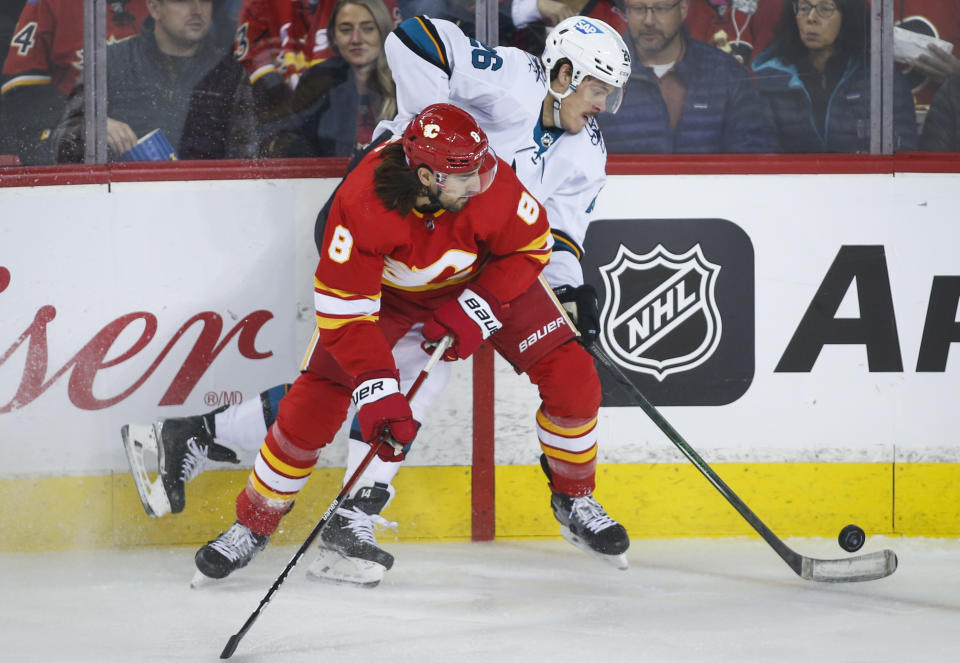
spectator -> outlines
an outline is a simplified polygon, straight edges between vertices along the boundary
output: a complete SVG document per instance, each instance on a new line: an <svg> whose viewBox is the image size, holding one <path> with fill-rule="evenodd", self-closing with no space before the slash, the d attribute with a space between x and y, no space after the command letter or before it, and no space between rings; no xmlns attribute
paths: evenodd
<svg viewBox="0 0 960 663"><path fill-rule="evenodd" d="M894 14L895 26L919 34L940 39L950 43L954 46L952 54L932 45L928 47L929 53L917 59L903 62L903 70L915 98L917 111L925 111L930 104L939 86L947 76L960 74L960 21L960 0L894 0Z"/></svg>
<svg viewBox="0 0 960 663"><path fill-rule="evenodd" d="M284 82L290 91L295 87L298 77L310 60L307 52L312 51L311 25L318 10L319 0L296 0L281 2L274 0L244 0L239 13L234 44L234 55L247 71L250 83L259 91L275 90Z"/></svg>
<svg viewBox="0 0 960 663"><path fill-rule="evenodd" d="M186 118L183 124L183 134L179 143L178 157L183 160L237 158L255 158L260 156L260 133L256 122L252 88L247 81L244 68L233 57L232 49L226 43L223 58L194 88Z"/></svg>
<svg viewBox="0 0 960 663"><path fill-rule="evenodd" d="M948 77L940 87L931 105L924 124L920 144L920 150L960 152L960 75Z"/></svg>
<svg viewBox="0 0 960 663"><path fill-rule="evenodd" d="M141 35L107 47L108 88L107 93L107 144L112 156L116 157L136 145L138 139L155 129L161 128L173 146L178 147L195 86L211 71L220 59L211 27L213 0L146 0L150 16L143 22ZM75 87L68 100L66 113L56 132L57 161L62 162L77 162L83 157L83 81Z"/></svg>
<svg viewBox="0 0 960 663"><path fill-rule="evenodd" d="M14 0L4 4L0 10L0 44L10 44L22 9L26 0ZM9 141L7 135L13 133L12 128L6 128L0 123L0 165L19 164L19 157L8 153L12 148L7 147ZM7 56L6 51L0 50L0 72ZM0 94L0 118L3 118L3 96Z"/></svg>
<svg viewBox="0 0 960 663"><path fill-rule="evenodd" d="M820 0L815 4L807 0L785 1L772 45L754 59L753 68L758 88L772 107L782 149L787 152L868 152L870 145L869 100L870 96L868 15L865 0ZM900 150L917 149L917 133L912 99L905 80L899 72L894 72L894 148Z"/></svg>
<svg viewBox="0 0 960 663"><path fill-rule="evenodd" d="M689 36L683 27L690 0L626 0L628 26L627 45L635 62L643 66L634 66L622 107L616 115L602 117L601 126L610 152L644 153L689 153L774 152L778 150L773 123L768 109L758 95L747 71L734 57Z"/></svg>
<svg viewBox="0 0 960 663"><path fill-rule="evenodd" d="M284 2L273 0L243 0L236 32L234 54L246 71L252 88L257 125L262 127L263 141L259 151L262 156L282 156L289 145L290 132L281 137L278 131L288 132L292 122L296 121L292 116L292 93L306 69L334 56L327 30L337 0L291 0ZM395 0L384 0L393 25L399 22L400 17Z"/></svg>
<svg viewBox="0 0 960 663"><path fill-rule="evenodd" d="M0 44L10 44L23 7L25 4L25 0L12 0L14 1L4 3L0 10ZM7 55L5 51L0 51L0 69L1 71Z"/></svg>
<svg viewBox="0 0 960 663"><path fill-rule="evenodd" d="M780 4L775 0L693 0L690 4L685 26L692 37L733 55L744 65L748 65L754 56L762 51L769 43L772 38L774 26L779 16Z"/></svg>
<svg viewBox="0 0 960 663"><path fill-rule="evenodd" d="M294 93L292 104L294 111L289 122L290 128L274 141L273 154L280 156L349 156L358 148L371 142L373 129L379 121L393 118L396 113L395 88L382 44L394 26L390 15L382 0L339 0L336 4L326 32L332 36L333 57L311 67L304 74Z"/></svg>
<svg viewBox="0 0 960 663"><path fill-rule="evenodd" d="M83 66L83 3L76 0L31 0L25 4L14 32L3 68L3 84L0 88L2 114L0 120L8 150L19 155L23 164L43 164L53 162L53 152L50 138L63 114L67 96L74 87ZM107 38L110 43L122 41L138 34L141 22L147 15L146 0L122 0L108 3L107 14Z"/></svg>

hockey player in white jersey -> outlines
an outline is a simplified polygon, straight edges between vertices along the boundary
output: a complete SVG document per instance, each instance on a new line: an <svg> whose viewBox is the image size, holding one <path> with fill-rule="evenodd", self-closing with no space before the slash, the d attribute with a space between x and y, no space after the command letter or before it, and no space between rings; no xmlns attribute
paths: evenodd
<svg viewBox="0 0 960 663"><path fill-rule="evenodd" d="M447 102L460 106L475 116L498 154L513 164L521 181L545 206L555 239L553 255L543 273L574 320L586 344L598 336L597 297L591 286L585 285L579 261L593 203L605 183L606 150L594 116L603 111L617 112L630 71L629 55L621 37L603 21L576 16L561 22L549 35L542 60L518 48L492 48L464 35L454 23L422 17L405 20L387 39L385 47L397 87L398 115L393 121L381 123L373 134L377 136L386 131L400 135L410 119L430 103ZM566 539L620 568L627 568L624 553L629 543L624 529L609 516L590 494L575 499L554 491L551 505ZM344 567L337 550L321 548L321 555L310 567L317 576L336 579L336 566ZM563 462L564 454L545 442L540 462L549 477L551 463ZM228 441L232 434L219 422L216 430L219 441ZM365 525L364 538L373 542L371 520L347 525ZM350 457L362 455L363 443L352 439ZM182 510L183 486L174 479L171 487L182 497L178 505ZM366 508L374 520L386 502ZM166 444L187 449L184 441L172 436ZM389 480L376 482L377 487L393 495ZM210 458L218 450L212 436L208 435ZM235 430L242 419L223 416ZM243 404L254 420L259 416L254 407ZM357 582L358 574L351 572L343 580ZM542 440L551 434L537 425ZM430 397L420 399L421 407L429 407ZM192 466L180 474L192 479ZM441 379L430 379L442 387Z"/></svg>

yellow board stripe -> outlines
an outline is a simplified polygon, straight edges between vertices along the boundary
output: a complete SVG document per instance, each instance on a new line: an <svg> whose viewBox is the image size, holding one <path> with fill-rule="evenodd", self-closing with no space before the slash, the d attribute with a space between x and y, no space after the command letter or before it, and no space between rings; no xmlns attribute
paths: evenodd
<svg viewBox="0 0 960 663"><path fill-rule="evenodd" d="M834 541L841 526L852 521L865 529L870 547L872 536L960 537L960 463L827 462L781 463L714 463L713 468L778 536L824 537ZM0 478L0 520L3 524L0 552L23 552L136 548L144 546L200 546L224 529L227 517L232 521L235 498L248 481L249 469L204 472L187 485L187 509L176 516L154 519L146 516L128 470L119 468L109 473L83 476ZM752 537L762 546L754 531L689 462L598 464L596 497L612 517L623 524L633 539L683 537ZM408 466L393 480L398 493L382 515L399 523L399 531L378 533L383 541L470 541L471 470L469 466ZM558 526L549 508L549 492L540 465L498 465L495 474L496 502L512 506L496 510L496 534L499 539L559 539ZM318 467L297 498L304 504L328 504L341 487L344 469ZM314 509L292 509L270 543L299 546L317 522Z"/></svg>

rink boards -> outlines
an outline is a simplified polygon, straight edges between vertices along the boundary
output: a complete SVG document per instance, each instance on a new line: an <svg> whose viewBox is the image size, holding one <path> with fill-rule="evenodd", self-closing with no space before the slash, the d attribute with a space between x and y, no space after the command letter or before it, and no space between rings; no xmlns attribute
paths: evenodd
<svg viewBox="0 0 960 663"><path fill-rule="evenodd" d="M957 420L958 342L958 174L863 174L614 176L599 199L587 244L591 281L602 295L609 349L678 430L774 530L783 535L834 536L845 523L855 522L872 534L960 535ZM244 181L146 182L2 188L1 245L0 282L0 517L0 550L201 543L232 518L232 499L245 481L245 469L204 474L189 487L187 513L153 522L143 514L127 473L117 431L123 423L206 411L291 379L312 329L313 219L337 180L277 179ZM602 409L598 498L638 537L747 535L745 524L641 413L605 383L607 406ZM426 423L389 511L402 539L470 538L470 371L461 365ZM498 362L496 384L496 532L498 537L555 536L533 425L536 392L526 381ZM330 447L278 538L292 542L301 539L335 493L343 464L342 442Z"/></svg>

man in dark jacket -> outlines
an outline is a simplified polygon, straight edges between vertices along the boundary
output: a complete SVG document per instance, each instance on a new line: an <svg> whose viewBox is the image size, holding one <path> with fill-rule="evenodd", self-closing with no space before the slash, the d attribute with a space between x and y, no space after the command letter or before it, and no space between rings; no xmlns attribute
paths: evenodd
<svg viewBox="0 0 960 663"><path fill-rule="evenodd" d="M626 42L636 63L629 81L623 105L617 114L602 117L601 126L609 151L624 153L712 153L745 152L766 153L779 151L774 125L768 108L758 95L747 72L735 58L689 36L683 26L690 0L626 0L628 27Z"/></svg>
<svg viewBox="0 0 960 663"><path fill-rule="evenodd" d="M107 108L107 144L113 158L136 145L138 139L156 129L161 129L174 147L179 145L192 97L203 92L193 89L212 70L224 53L217 48L211 28L213 0L146 0L150 16L143 23L140 35L120 43L110 45L107 50L108 91ZM65 116L56 131L57 162L75 162L83 159L83 86L81 80L70 95Z"/></svg>
<svg viewBox="0 0 960 663"><path fill-rule="evenodd" d="M934 98L924 122L920 143L920 150L960 152L960 76L950 76L944 81Z"/></svg>

